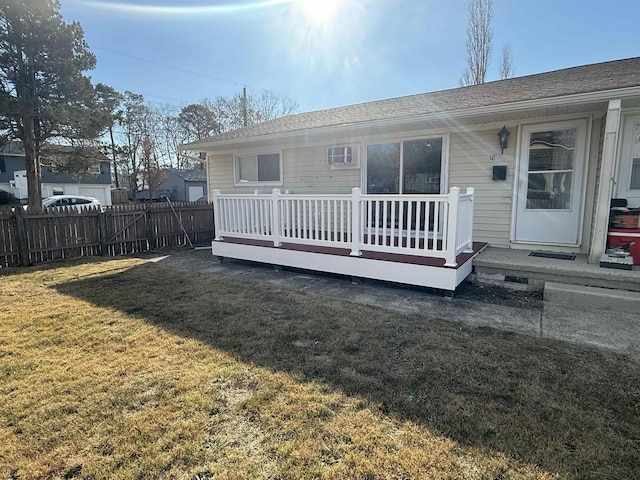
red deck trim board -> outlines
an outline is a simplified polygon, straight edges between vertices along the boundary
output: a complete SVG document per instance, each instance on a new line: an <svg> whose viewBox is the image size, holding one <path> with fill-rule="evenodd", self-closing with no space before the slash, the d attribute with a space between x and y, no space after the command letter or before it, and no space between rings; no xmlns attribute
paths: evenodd
<svg viewBox="0 0 640 480"><path fill-rule="evenodd" d="M481 242L473 242L473 251L470 253L461 253L456 258L457 267L444 266L445 260L441 258L402 254L368 251L363 249L361 258L392 262L457 269L486 247L487 243ZM225 237L221 242L273 248L278 248L287 250L343 256L350 256L350 248L343 248L307 245L283 242L281 247L274 247L272 242L263 240L238 238L234 237Z"/></svg>

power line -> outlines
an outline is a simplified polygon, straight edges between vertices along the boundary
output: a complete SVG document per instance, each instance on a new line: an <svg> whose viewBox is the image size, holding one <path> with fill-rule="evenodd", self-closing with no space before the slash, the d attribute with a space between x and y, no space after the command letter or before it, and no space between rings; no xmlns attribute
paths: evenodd
<svg viewBox="0 0 640 480"><path fill-rule="evenodd" d="M211 76L206 74L201 73L192 71L169 65L164 64L150 60L110 50L103 47L93 45L92 48L104 51L112 54L121 56L144 62L158 66L202 77L214 80L220 82L227 83L239 86L244 86L244 84L229 80Z"/></svg>

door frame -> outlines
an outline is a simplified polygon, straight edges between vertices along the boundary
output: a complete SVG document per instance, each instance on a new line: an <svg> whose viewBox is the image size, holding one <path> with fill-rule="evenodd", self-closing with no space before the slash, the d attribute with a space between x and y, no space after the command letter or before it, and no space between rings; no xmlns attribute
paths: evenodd
<svg viewBox="0 0 640 480"><path fill-rule="evenodd" d="M626 130L628 127L628 122L630 117L640 117L640 110L636 109L623 112L621 117L617 147L616 162L614 173L615 180L612 191L612 198L618 198L622 196L623 198L628 195L629 191L626 187L622 189L622 184L621 180L623 174L622 170L623 164L623 157L625 153L624 148Z"/></svg>
<svg viewBox="0 0 640 480"><path fill-rule="evenodd" d="M512 210L510 232L510 242L514 247L530 245L542 245L547 246L551 249L565 250L569 246L572 251L577 248L582 248L585 214L587 181L591 154L593 115L572 117L541 119L530 122L522 122L518 124L518 135L517 139L512 202ZM584 141L584 151L583 168L581 174L580 183L575 185L579 190L577 237L577 243L573 244L516 240L516 222L517 222L520 191L524 186L521 176L524 162L522 153L524 140L524 128L540 126L542 128L564 123L579 122L586 122Z"/></svg>

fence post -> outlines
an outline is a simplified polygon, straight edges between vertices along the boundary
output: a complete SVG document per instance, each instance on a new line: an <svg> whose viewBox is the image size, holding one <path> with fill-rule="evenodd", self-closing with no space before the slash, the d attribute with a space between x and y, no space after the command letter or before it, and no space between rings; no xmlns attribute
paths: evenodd
<svg viewBox="0 0 640 480"><path fill-rule="evenodd" d="M219 204L219 197L220 193L221 193L219 189L213 189L212 192L213 216L214 216L214 240L219 241L223 239L220 235L220 218L221 210Z"/></svg>
<svg viewBox="0 0 640 480"><path fill-rule="evenodd" d="M456 236L457 232L457 222L459 206L459 187L452 187L448 196L448 207L447 230L445 261L445 266L450 266L454 267L457 266L456 257L456 248L457 240Z"/></svg>
<svg viewBox="0 0 640 480"><path fill-rule="evenodd" d="M352 245L350 255L353 256L361 256L362 254L360 250L361 224L361 189L356 187L352 189L351 199L352 209Z"/></svg>
<svg viewBox="0 0 640 480"><path fill-rule="evenodd" d="M98 214L99 233L100 245L100 255L103 256L107 255L108 244L106 222L106 212L99 209Z"/></svg>
<svg viewBox="0 0 640 480"><path fill-rule="evenodd" d="M272 212L272 238L274 247L281 247L281 227L280 202L280 198L281 190L276 188L272 190L271 208Z"/></svg>
<svg viewBox="0 0 640 480"><path fill-rule="evenodd" d="M154 232L153 217L151 208L147 208L145 214L146 212L147 233L147 237L149 248L151 250L156 249L156 241Z"/></svg>
<svg viewBox="0 0 640 480"><path fill-rule="evenodd" d="M26 219L24 215L24 211L22 206L17 206L14 211L14 216L16 223L16 227L18 239L18 244L19 256L22 266L31 266L29 255L28 238L26 230Z"/></svg>
<svg viewBox="0 0 640 480"><path fill-rule="evenodd" d="M473 253L473 233L474 211L474 202L475 204L474 187L467 187L466 193L471 196L468 215L468 233L469 231L468 239L468 243L466 248L464 252L467 253Z"/></svg>

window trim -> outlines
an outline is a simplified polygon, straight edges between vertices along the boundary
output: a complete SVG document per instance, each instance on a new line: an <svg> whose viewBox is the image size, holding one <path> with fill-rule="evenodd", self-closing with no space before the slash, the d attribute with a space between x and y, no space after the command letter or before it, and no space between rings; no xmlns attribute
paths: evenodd
<svg viewBox="0 0 640 480"><path fill-rule="evenodd" d="M257 153L233 154L233 161L234 186L238 187L249 186L283 186L283 156L282 151L264 151ZM239 160L242 158L246 158L255 157L257 162L258 157L264 155L275 155L276 153L279 157L279 169L280 179L277 181L242 181L239 177Z"/></svg>
<svg viewBox="0 0 640 480"><path fill-rule="evenodd" d="M399 143L401 152L400 173L400 187L398 195L403 195L403 180L404 170L403 145L405 141L420 140L436 138L442 138L442 144L441 173L440 188L441 194L449 194L449 174L450 152L450 132L441 132L440 130L430 133L426 133L419 135L404 136L400 135L384 136L377 139L366 142L363 149L363 165L361 169L361 187L363 193L368 194L367 183L367 149L369 145L376 145L390 143ZM423 194L427 196L433 194Z"/></svg>
<svg viewBox="0 0 640 480"><path fill-rule="evenodd" d="M355 169L359 168L360 164L360 143L352 143L350 144L342 144L332 145L326 148L327 156L327 165L332 169ZM332 149L342 149L351 147L351 163L331 163L329 159L330 157L330 153Z"/></svg>

